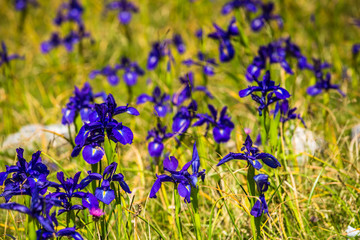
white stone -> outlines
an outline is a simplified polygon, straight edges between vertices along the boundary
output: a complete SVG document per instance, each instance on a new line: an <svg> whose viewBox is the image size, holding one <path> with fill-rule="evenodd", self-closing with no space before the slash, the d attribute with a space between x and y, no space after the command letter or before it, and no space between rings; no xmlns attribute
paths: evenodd
<svg viewBox="0 0 360 240"><path fill-rule="evenodd" d="M315 136L313 132L307 129L301 127L297 127L294 132L294 134L291 140L293 149L295 154L299 154L301 155L297 156L297 160L299 165L304 165L307 161L309 157L306 155L301 153L307 153L315 156L315 152L320 149L319 140Z"/></svg>
<svg viewBox="0 0 360 240"><path fill-rule="evenodd" d="M347 236L350 237L360 237L360 230L357 230L349 225L347 229L346 230Z"/></svg>

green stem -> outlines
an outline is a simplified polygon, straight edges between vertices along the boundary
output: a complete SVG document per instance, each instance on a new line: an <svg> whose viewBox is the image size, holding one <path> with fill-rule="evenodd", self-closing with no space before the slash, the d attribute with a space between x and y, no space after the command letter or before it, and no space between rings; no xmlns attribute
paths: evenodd
<svg viewBox="0 0 360 240"><path fill-rule="evenodd" d="M255 197L256 195L256 187L255 189L256 184L254 179L255 173L255 168L251 165L249 165L247 176L247 180L249 192L250 196L253 196L250 199L250 206L253 207L256 201L256 198L252 198ZM251 216L251 224L252 230L254 237L255 240L258 239L260 239L261 233L261 217L256 218Z"/></svg>
<svg viewBox="0 0 360 240"><path fill-rule="evenodd" d="M199 211L198 201L199 189L194 187L195 188L191 188L191 201L194 213L194 219L193 217L195 230L196 234L196 238L197 240L201 240L202 239L201 230L201 221Z"/></svg>
<svg viewBox="0 0 360 240"><path fill-rule="evenodd" d="M178 195L177 185L174 185L174 190L175 208L175 219L176 225L178 232L178 238L181 240L183 240L182 228L180 216L179 216L181 209L181 201L179 193Z"/></svg>

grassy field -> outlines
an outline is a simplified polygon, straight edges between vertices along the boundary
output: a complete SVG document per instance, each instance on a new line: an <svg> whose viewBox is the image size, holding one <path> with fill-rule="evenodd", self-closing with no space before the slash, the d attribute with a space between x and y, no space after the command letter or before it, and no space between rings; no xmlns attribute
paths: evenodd
<svg viewBox="0 0 360 240"><path fill-rule="evenodd" d="M74 90L74 86L82 87L85 82L90 82L94 92L112 93L119 106L129 104L140 112L140 116L121 115L114 118L132 129L135 137L131 145L117 145L115 161L119 164L118 171L123 173L132 193L128 195L122 191L122 198L114 204L104 206L105 215L96 225L87 211L80 212L75 220L78 232L86 239L156 239L198 239L346 239L346 227L360 228L360 187L359 138L352 135L352 128L360 123L359 60L352 55L352 45L360 42L360 28L353 24L353 19L360 18L360 2L356 0L342 1L296 1L274 0L275 12L283 17L285 27L281 29L273 22L258 33L251 31L249 20L258 15L241 9L225 16L220 13L225 1L149 0L134 0L139 9L127 26L119 24L116 11L104 12L104 1L81 0L84 10L83 21L92 38L83 40L81 49L77 43L71 53L61 46L46 54L41 54L40 45L56 30L65 33L72 27L70 22L57 27L52 22L62 1L39 1L39 7L29 7L25 14L15 10L13 1L3 0L0 4L0 39L6 43L9 53L16 53L26 58L0 66L0 147L8 135L29 124L47 124L61 123L62 111ZM290 62L295 73L289 76L278 64L270 65L271 79L288 90L291 95L289 102L303 118L318 146L314 153L308 149L298 152L294 137L297 129L304 128L298 119L278 125L269 142L258 148L276 157L282 166L276 169L265 167L259 172L269 175L270 186L265 195L268 203L269 215L262 215L260 234L254 234L250 212L252 207L244 191L248 191L247 181L248 167L245 161L233 161L216 168L220 159L230 152L240 153L246 136L243 128L250 128L253 140L262 130L262 118L258 116L257 105L250 97L240 98L238 92L252 84L245 79L246 69L261 46L280 38L289 36L307 58L318 58L331 63L332 83L338 84L347 97L343 97L335 90L312 97L305 92L316 80L312 71L297 69L295 62ZM162 164L156 165L147 150L146 133L155 126L158 119L153 113L153 104L136 105L136 97L143 93L150 94L157 85L168 94L174 94L181 86L178 78L190 70L195 72L195 85L206 85L215 98L209 99L202 93L194 93L193 98L198 102L198 113L208 113L207 103L219 109L226 106L235 126L230 141L219 145L214 141L211 130L205 138L205 127L191 127L181 138L181 146L177 147L174 138L166 139L164 152L176 157L182 166L191 160L193 145L196 140L202 169L206 169L205 182L199 181L198 215L193 210L193 206L173 196L173 184L164 183L156 199L149 198L150 190L156 179L155 173L163 174ZM110 85L104 76L89 80L90 71L120 62L120 57L127 56L145 69L152 42L172 37L173 33L180 33L186 45L186 52L180 56L173 48L174 62L170 72L166 71L166 61L162 61L156 70L146 72L132 88L132 98L130 103L128 88L122 79L117 87ZM225 28L234 14L249 43L245 48L238 37L231 39L236 52L233 61L218 64L213 77L204 77L200 68L184 66L181 62L196 55L201 48L219 62L218 42L208 38L207 34L214 31L212 22ZM92 167L80 157L71 158L72 144L55 147L47 141L37 141L35 148L42 151L42 158L50 170L48 179L56 181L56 171L64 171L68 177L81 170L81 180ZM17 212L0 210L0 239L8 239L7 233L18 239L27 239L29 228L27 216ZM14 165L16 161L15 148L25 148L25 159L31 159L28 143L25 139L11 149L0 148L0 171L5 171L5 165ZM172 119L178 108L172 105L172 112L161 121L171 131ZM16 196L11 199L21 204L28 202L29 196ZM67 227L65 214L58 217L59 229ZM204 32L203 43L195 37L195 31L201 27ZM183 233L179 235L177 221L180 217ZM200 217L200 224L196 226L195 215ZM103 158L103 170L107 161Z"/></svg>

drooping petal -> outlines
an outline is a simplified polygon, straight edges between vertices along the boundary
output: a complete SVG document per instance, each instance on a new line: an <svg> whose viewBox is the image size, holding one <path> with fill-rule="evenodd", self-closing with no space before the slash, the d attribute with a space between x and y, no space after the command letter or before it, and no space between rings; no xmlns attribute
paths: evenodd
<svg viewBox="0 0 360 240"><path fill-rule="evenodd" d="M179 183L178 186L178 192L181 197L183 197L185 202L190 203L190 197L191 193L190 190L191 192L190 188L191 189L190 185L186 185L182 183Z"/></svg>
<svg viewBox="0 0 360 240"><path fill-rule="evenodd" d="M133 138L133 134L130 128L127 127L119 123L117 127L112 129L112 133L115 139L119 142L124 145L128 144L132 144Z"/></svg>
<svg viewBox="0 0 360 240"><path fill-rule="evenodd" d="M163 162L164 170L169 171L176 171L176 170L178 167L178 161L175 157L171 156L170 158L168 157L165 158Z"/></svg>
<svg viewBox="0 0 360 240"><path fill-rule="evenodd" d="M153 102L154 100L154 98L146 94L143 94L139 95L137 99L137 103L135 104L140 104L150 101L148 102Z"/></svg>
<svg viewBox="0 0 360 240"><path fill-rule="evenodd" d="M217 165L218 166L219 166L229 161L234 159L247 160L247 158L245 154L241 153L234 153L230 152L230 153L226 155L226 156L221 159Z"/></svg>
<svg viewBox="0 0 360 240"><path fill-rule="evenodd" d="M256 156L256 159L260 159L267 165L272 168L282 167L281 166L281 165L277 159L273 156L271 154L265 153L261 153Z"/></svg>
<svg viewBox="0 0 360 240"><path fill-rule="evenodd" d="M112 189L103 187L97 187L95 191L95 197L100 201L108 205L115 199L115 193Z"/></svg>
<svg viewBox="0 0 360 240"><path fill-rule="evenodd" d="M98 146L86 145L83 150L82 155L85 161L90 164L94 164L99 162L103 157L105 153L103 149L104 148L102 148Z"/></svg>
<svg viewBox="0 0 360 240"><path fill-rule="evenodd" d="M154 141L152 142L150 142L148 146L148 150L151 157L160 157L164 148L164 146L162 142Z"/></svg>

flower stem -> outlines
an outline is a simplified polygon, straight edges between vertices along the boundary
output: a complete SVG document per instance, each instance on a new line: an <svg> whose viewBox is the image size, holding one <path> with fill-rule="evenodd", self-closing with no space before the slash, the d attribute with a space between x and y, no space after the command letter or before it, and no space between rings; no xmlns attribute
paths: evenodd
<svg viewBox="0 0 360 240"><path fill-rule="evenodd" d="M179 216L181 209L181 204L180 195L178 194L177 185L174 185L174 191L175 209L175 219L176 225L178 232L178 239L183 240L182 228L180 216Z"/></svg>
<svg viewBox="0 0 360 240"><path fill-rule="evenodd" d="M199 211L198 201L199 189L194 187L192 187L191 190L191 201L194 213L194 218L193 218L196 235L196 239L199 240L203 239L202 238L201 231L201 221Z"/></svg>

